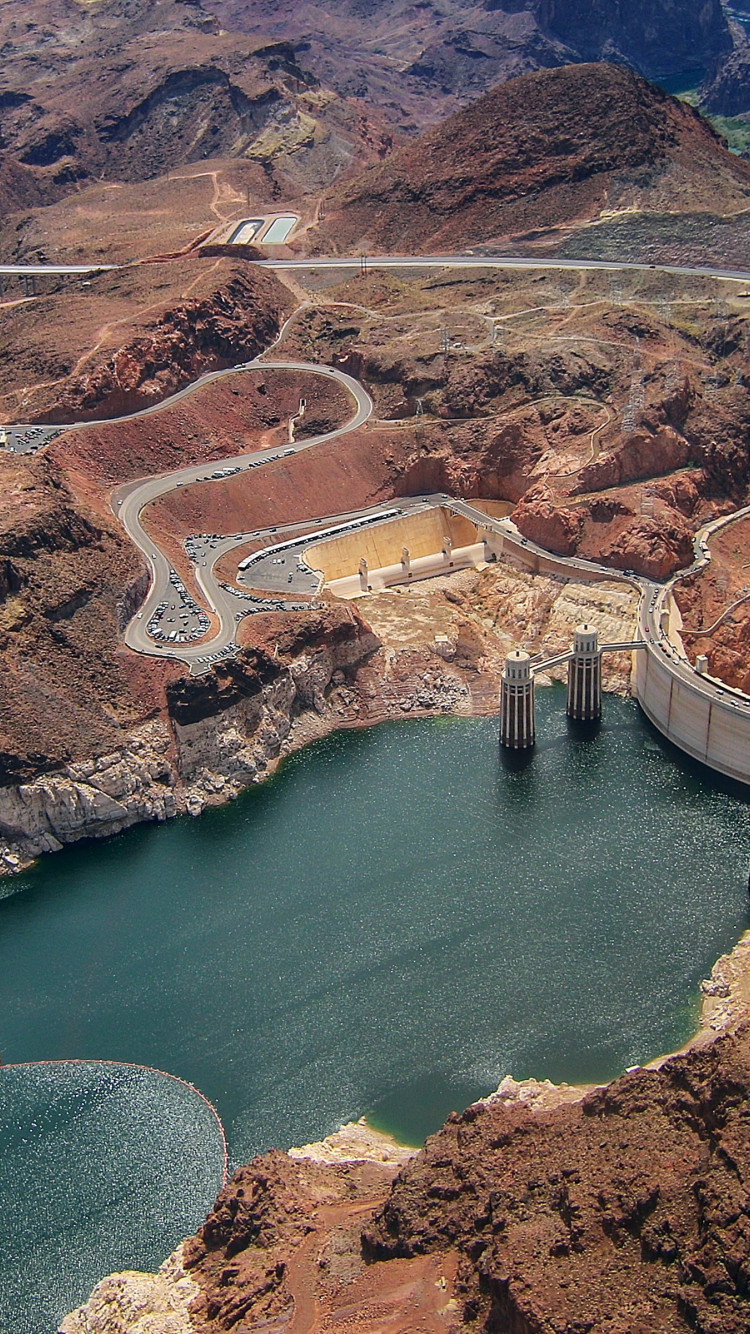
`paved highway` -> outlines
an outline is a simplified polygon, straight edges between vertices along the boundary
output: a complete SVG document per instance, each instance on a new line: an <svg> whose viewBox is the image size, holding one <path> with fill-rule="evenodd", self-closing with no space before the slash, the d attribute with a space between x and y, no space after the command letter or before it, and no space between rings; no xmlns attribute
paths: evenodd
<svg viewBox="0 0 750 1334"><path fill-rule="evenodd" d="M390 270L444 267L448 268L541 269L584 271L656 271L675 275L713 278L750 283L750 271L704 266L657 264L630 261L596 260L485 255L474 252L426 256L366 256L367 267ZM360 270L363 258L358 257L318 257L254 260L257 266L276 270L345 269ZM127 265L98 264L82 265L0 264L0 274L33 276L86 274L131 267Z"/></svg>
<svg viewBox="0 0 750 1334"><path fill-rule="evenodd" d="M470 253L462 255L407 256L365 256L367 268L389 270L431 268L459 268L535 270L542 269L585 271L655 271L681 276L708 277L750 283L750 271L706 267L593 260L493 256ZM257 261L258 265L276 270L345 269L360 270L362 262L360 257L328 258L272 259Z"/></svg>
<svg viewBox="0 0 750 1334"><path fill-rule="evenodd" d="M263 466L280 458L291 456L353 431L369 419L374 408L370 396L358 382L339 370L301 362L258 361L233 369L251 372L285 369L321 376L342 385L354 400L355 412L346 424L330 432L279 448L243 454L212 463L191 465L173 472L120 487L112 497L113 511L147 560L151 576L151 586L145 602L126 630L125 641L135 651L176 658L190 665L192 672L208 670L212 662L234 653L236 624L243 611L235 596L216 581L207 567L197 566L197 580L218 622L218 627L212 639L188 643L156 643L148 631L162 603L171 610L174 599L174 571L166 557L141 525L141 515L145 506L179 486L210 480L220 481L225 476ZM165 632L171 620L161 617ZM175 617L175 630L167 632L176 635L180 630Z"/></svg>
<svg viewBox="0 0 750 1334"><path fill-rule="evenodd" d="M108 264L68 265L40 264L0 264L0 275L38 276L71 275L80 275L113 270L125 266Z"/></svg>

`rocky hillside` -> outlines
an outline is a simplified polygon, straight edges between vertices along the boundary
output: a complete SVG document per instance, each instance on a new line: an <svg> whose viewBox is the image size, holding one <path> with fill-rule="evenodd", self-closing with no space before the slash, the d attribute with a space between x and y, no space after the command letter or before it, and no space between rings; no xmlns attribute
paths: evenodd
<svg viewBox="0 0 750 1334"><path fill-rule="evenodd" d="M0 372L4 386L0 399L0 420L79 421L118 415L155 404L205 373L248 360L273 341L289 309L289 294L273 275L237 260L223 259L214 264L191 255L178 261L129 267L99 274L82 284L78 280L60 282L54 290L30 303L19 302L6 311L0 338Z"/></svg>
<svg viewBox="0 0 750 1334"><path fill-rule="evenodd" d="M1 0L0 37L4 60L0 74L0 148L16 179L21 169L47 201L87 180L138 181L156 177L183 164L209 159L241 156L271 165L275 154L319 157L325 142L338 169L359 153L367 160L363 134L368 134L366 115L318 87L318 81L299 66L293 47L259 35L251 38L224 31L215 17L202 9L199 0L162 0L155 6L144 0L106 0L93 6L73 0L35 0L20 12L13 0ZM27 185L25 203L37 203Z"/></svg>
<svg viewBox="0 0 750 1334"><path fill-rule="evenodd" d="M541 72L510 81L418 139L329 193L317 244L322 251L333 245L341 249L419 253L479 244L560 225L594 219L605 209L674 212L736 212L750 204L750 167L732 156L696 112L624 69L603 63Z"/></svg>
<svg viewBox="0 0 750 1334"><path fill-rule="evenodd" d="M613 1334L698 1330L728 1333L748 1328L746 1191L743 1183L750 1160L750 1127L744 1105L749 1079L747 1030L740 1037L673 1060L660 1071L631 1073L573 1105L533 1118L525 1108L483 1107L453 1118L397 1180L391 1196L364 1237L366 1254L378 1260L458 1249L465 1323L494 1330L606 1331Z"/></svg>
<svg viewBox="0 0 750 1334"><path fill-rule="evenodd" d="M369 4L354 0L313 0L282 7L265 0L205 0L224 25L252 35L261 31L295 43L304 38L306 67L341 94L363 96L363 91L402 128L429 123L501 82L525 72L575 62L605 59L628 65L650 78L703 68L732 47L732 34L720 0L634 0L626 5L616 0L428 0L416 7L407 0L383 0Z"/></svg>

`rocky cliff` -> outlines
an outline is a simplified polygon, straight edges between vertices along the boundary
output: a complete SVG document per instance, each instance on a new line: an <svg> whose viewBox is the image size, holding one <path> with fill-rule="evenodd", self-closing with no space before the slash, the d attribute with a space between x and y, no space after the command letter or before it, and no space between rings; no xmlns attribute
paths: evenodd
<svg viewBox="0 0 750 1334"><path fill-rule="evenodd" d="M144 820L163 820L183 811L198 815L205 805L232 798L245 786L266 776L282 753L296 719L310 710L323 719L337 703L329 698L333 681L344 682L380 643L360 618L343 608L289 615L292 623L275 657L262 650L246 650L235 660L198 679L175 676L167 686L165 714L128 732L113 751L62 765L49 765L49 773L14 783L9 770L0 792L0 860L5 870L12 870L32 858L84 837L104 837Z"/></svg>
<svg viewBox="0 0 750 1334"><path fill-rule="evenodd" d="M708 114L731 117L745 113L750 109L750 45L745 42L737 45L732 52L713 65L700 89L700 106Z"/></svg>
<svg viewBox="0 0 750 1334"><path fill-rule="evenodd" d="M586 61L605 59L628 65L649 77L657 77L706 66L711 60L730 51L733 43L720 0L661 0L657 3L624 3L608 0L536 0L532 7L542 30L568 47L580 59Z"/></svg>
<svg viewBox="0 0 750 1334"><path fill-rule="evenodd" d="M82 421L134 412L158 402L190 384L206 372L252 359L274 340L289 305L286 292L271 274L227 262L226 269L212 291L182 300L160 312L153 312L145 331L106 355L93 355L90 365L54 387L54 406L46 409L38 400L35 418L50 422Z"/></svg>

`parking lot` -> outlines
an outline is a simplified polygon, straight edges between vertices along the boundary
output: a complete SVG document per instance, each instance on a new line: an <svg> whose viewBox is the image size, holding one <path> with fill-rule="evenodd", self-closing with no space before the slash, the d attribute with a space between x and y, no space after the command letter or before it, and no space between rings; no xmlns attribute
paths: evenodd
<svg viewBox="0 0 750 1334"><path fill-rule="evenodd" d="M0 427L0 448L19 454L33 454L40 448L61 433L61 426L29 425L17 425L13 426Z"/></svg>
<svg viewBox="0 0 750 1334"><path fill-rule="evenodd" d="M170 572L170 595L159 603L148 623L147 628L150 637L160 643L190 643L202 638L209 629L210 621L206 612L196 604L175 571Z"/></svg>
<svg viewBox="0 0 750 1334"><path fill-rule="evenodd" d="M246 587L271 592L314 595L319 591L320 575L308 567L301 559L303 549L311 544L309 536L300 540L299 546L276 554L270 553L254 562L246 571L239 570L237 582Z"/></svg>

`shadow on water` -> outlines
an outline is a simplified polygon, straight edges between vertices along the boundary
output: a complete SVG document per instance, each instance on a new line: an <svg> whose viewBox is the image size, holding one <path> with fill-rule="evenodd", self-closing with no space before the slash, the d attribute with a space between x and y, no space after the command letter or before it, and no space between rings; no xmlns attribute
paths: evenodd
<svg viewBox="0 0 750 1334"><path fill-rule="evenodd" d="M686 754L666 738L662 734L639 709L639 715L648 734L648 739L643 748L651 755L659 754L674 765L690 782L694 790L704 790L708 788L721 793L750 808L750 786L721 774Z"/></svg>
<svg viewBox="0 0 750 1334"><path fill-rule="evenodd" d="M534 761L537 746L520 749L511 749L505 746L499 745L499 760L501 773L511 775L523 774L532 767Z"/></svg>
<svg viewBox="0 0 750 1334"><path fill-rule="evenodd" d="M567 737L571 742L583 744L590 743L598 737L605 723L602 718L587 720L579 720L569 717L566 713L566 725Z"/></svg>
<svg viewBox="0 0 750 1334"><path fill-rule="evenodd" d="M427 1138L453 1112L461 1112L470 1104L487 1094L487 1087L476 1082L456 1081L443 1070L431 1072L393 1088L366 1113L367 1122L373 1129L391 1133L395 1123L398 1127L400 1142L412 1147L421 1147ZM435 1116L425 1113L431 1105L440 1119L436 1123Z"/></svg>

